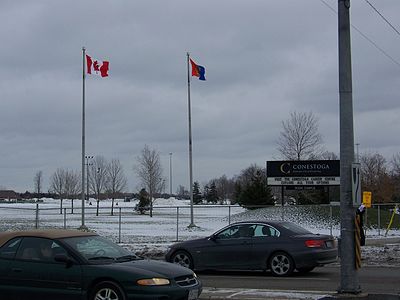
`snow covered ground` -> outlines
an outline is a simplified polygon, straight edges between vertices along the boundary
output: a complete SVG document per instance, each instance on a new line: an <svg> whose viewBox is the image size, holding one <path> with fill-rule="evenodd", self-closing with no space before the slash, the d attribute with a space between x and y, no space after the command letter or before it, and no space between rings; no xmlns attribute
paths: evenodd
<svg viewBox="0 0 400 300"><path fill-rule="evenodd" d="M191 228L187 227L191 223L189 202L172 198L168 199L155 199L152 219L148 214L141 215L134 211L137 201L130 202L116 201L113 215L111 215L111 200L100 201L99 216L96 215L96 201L85 202L85 225L90 229L119 243L125 247L142 256L156 258L162 258L169 245L179 240L179 241L207 236L232 222L243 220L282 219L292 221L315 233L331 234L337 237L340 235L340 228L339 221L330 217L329 207L321 207L321 212L313 216L308 210L301 207L292 206L283 208L279 207L274 207L249 211L237 206L194 206L194 223L196 227ZM82 223L81 200L73 200L73 212L71 200L64 200L62 214L60 214L60 200L42 199L39 203L0 203L0 230L9 230L35 228L36 224L41 228L59 227L57 228L78 228ZM373 265L400 266L400 243L380 243L380 245L362 247L363 265ZM367 230L367 239L375 239L400 238L400 230L390 230L387 238L384 237L385 229ZM39 206L38 215L36 210Z"/></svg>

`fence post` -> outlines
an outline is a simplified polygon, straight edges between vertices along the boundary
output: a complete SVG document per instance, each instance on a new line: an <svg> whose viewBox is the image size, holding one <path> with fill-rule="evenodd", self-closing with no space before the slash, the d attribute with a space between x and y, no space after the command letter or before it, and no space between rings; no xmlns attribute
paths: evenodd
<svg viewBox="0 0 400 300"><path fill-rule="evenodd" d="M64 222L64 229L66 229L66 214L67 216L66 212L66 208L63 208L64 212L64 218L63 216Z"/></svg>
<svg viewBox="0 0 400 300"><path fill-rule="evenodd" d="M122 225L121 218L121 207L119 207L119 243L121 243L121 225L122 227L121 223Z"/></svg>
<svg viewBox="0 0 400 300"><path fill-rule="evenodd" d="M177 207L177 216L176 231L176 241L180 240L179 239L179 207Z"/></svg>
<svg viewBox="0 0 400 300"><path fill-rule="evenodd" d="M228 225L232 224L231 223L231 205L229 205L229 209L228 220Z"/></svg>
<svg viewBox="0 0 400 300"><path fill-rule="evenodd" d="M380 205L378 205L378 236L380 236L381 221L380 210Z"/></svg>
<svg viewBox="0 0 400 300"><path fill-rule="evenodd" d="M35 219L35 229L38 229L39 225L39 205L40 204L36 203Z"/></svg>

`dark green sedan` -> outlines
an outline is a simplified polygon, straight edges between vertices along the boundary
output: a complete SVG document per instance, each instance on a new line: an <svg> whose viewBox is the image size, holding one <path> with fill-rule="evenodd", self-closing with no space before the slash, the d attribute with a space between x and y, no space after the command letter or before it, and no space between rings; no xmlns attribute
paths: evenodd
<svg viewBox="0 0 400 300"><path fill-rule="evenodd" d="M68 299L103 300L155 299L160 300L193 300L198 298L202 290L201 283L193 272L187 268L166 262L141 259L118 245L94 233L71 230L37 230L33 231L0 232L0 299L12 299L25 300L38 299L43 300L47 299L56 300Z"/></svg>

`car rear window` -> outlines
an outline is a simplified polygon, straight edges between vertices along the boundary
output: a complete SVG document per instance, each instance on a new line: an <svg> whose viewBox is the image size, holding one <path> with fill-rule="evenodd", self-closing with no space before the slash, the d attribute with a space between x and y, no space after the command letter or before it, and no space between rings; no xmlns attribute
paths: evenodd
<svg viewBox="0 0 400 300"><path fill-rule="evenodd" d="M307 234L311 233L311 232L293 223L288 222L284 222L280 224L282 227L288 230L297 234Z"/></svg>

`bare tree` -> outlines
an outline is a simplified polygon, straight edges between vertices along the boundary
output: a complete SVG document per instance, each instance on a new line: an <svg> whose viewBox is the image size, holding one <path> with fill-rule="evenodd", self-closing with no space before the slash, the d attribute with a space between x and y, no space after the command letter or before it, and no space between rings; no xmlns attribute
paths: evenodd
<svg viewBox="0 0 400 300"><path fill-rule="evenodd" d="M392 180L394 187L394 195L393 199L400 199L400 152L394 154L391 160L391 174Z"/></svg>
<svg viewBox="0 0 400 300"><path fill-rule="evenodd" d="M222 204L228 199L232 199L233 195L235 191L235 181L232 179L228 179L226 175L221 176L221 177L210 180L207 185L210 187L213 181L215 183L216 187L217 193L219 197L220 204Z"/></svg>
<svg viewBox="0 0 400 300"><path fill-rule="evenodd" d="M399 152L395 154L394 154L391 161L392 173L393 176L400 176L400 152Z"/></svg>
<svg viewBox="0 0 400 300"><path fill-rule="evenodd" d="M114 200L117 195L121 193L126 189L127 183L127 179L125 175L124 174L123 168L119 160L115 159L113 159L109 164L107 170L106 190L110 195L112 199L111 214L112 215L113 215L114 205Z"/></svg>
<svg viewBox="0 0 400 300"><path fill-rule="evenodd" d="M277 142L278 146L277 149L286 160L304 160L319 156L321 152L322 138L321 134L318 131L318 119L311 113L302 113L292 112L288 120L282 122L283 129L280 133L280 136Z"/></svg>
<svg viewBox="0 0 400 300"><path fill-rule="evenodd" d="M184 186L180 185L179 185L176 191L177 196L184 199L190 199L189 193Z"/></svg>
<svg viewBox="0 0 400 300"><path fill-rule="evenodd" d="M153 203L153 198L154 194L162 190L165 181L162 177L163 171L160 160L159 154L156 150L148 148L150 147L146 145L141 151L141 155L136 158L137 166L134 168L140 180L142 185L149 191L150 203L150 217L152 217Z"/></svg>
<svg viewBox="0 0 400 300"><path fill-rule="evenodd" d="M38 194L38 198L39 197L42 190L43 172L41 171L39 171L35 174L34 179L34 192Z"/></svg>
<svg viewBox="0 0 400 300"><path fill-rule="evenodd" d="M97 202L96 207L96 216L98 216L99 212L99 208L100 194L104 192L106 187L107 177L107 171L108 165L106 159L102 156L96 156L91 166L90 167L90 171L88 175L90 188L92 192L94 192L96 195Z"/></svg>
<svg viewBox="0 0 400 300"><path fill-rule="evenodd" d="M386 160L381 154L377 153L363 153L360 157L362 180L362 188L364 191L368 191L372 192L374 202L378 203L389 202L393 193L393 188L391 184L386 164Z"/></svg>
<svg viewBox="0 0 400 300"><path fill-rule="evenodd" d="M51 191L59 196L60 200L60 214L62 214L63 204L63 200L65 196L65 182L66 172L63 168L58 168L52 175L50 179L50 191Z"/></svg>
<svg viewBox="0 0 400 300"><path fill-rule="evenodd" d="M79 173L74 171L67 170L65 173L65 180L64 187L65 191L64 193L66 197L67 198L71 199L71 212L73 215L74 211L74 200L81 191L80 178L81 178Z"/></svg>
<svg viewBox="0 0 400 300"><path fill-rule="evenodd" d="M319 158L325 160L339 160L339 156L336 153L328 151L323 151L325 152L322 152Z"/></svg>

